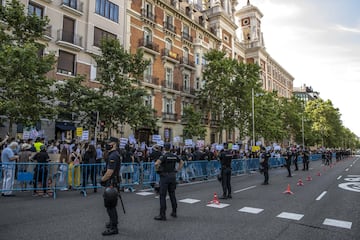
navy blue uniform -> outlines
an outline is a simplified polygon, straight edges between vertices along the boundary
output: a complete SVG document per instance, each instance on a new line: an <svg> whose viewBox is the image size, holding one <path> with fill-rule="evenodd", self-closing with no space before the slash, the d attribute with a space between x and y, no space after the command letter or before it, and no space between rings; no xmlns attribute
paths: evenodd
<svg viewBox="0 0 360 240"><path fill-rule="evenodd" d="M120 155L118 151L116 150L112 150L114 151L109 152L108 157L106 161L106 169L110 169L114 171L111 177L106 181L105 186L106 187L111 187L118 188L118 184L120 184L119 179L119 173L121 161ZM118 220L118 216L116 208L116 203L115 206L109 206L107 203L105 197L104 199L104 204L105 206L110 219L110 226L114 228L117 228Z"/></svg>
<svg viewBox="0 0 360 240"><path fill-rule="evenodd" d="M233 156L232 152L228 150L224 150L226 151L221 152L219 157L221 165L221 171L223 194L222 198L231 198L231 163Z"/></svg>
<svg viewBox="0 0 360 240"><path fill-rule="evenodd" d="M177 203L175 194L176 184L176 163L180 163L180 158L176 155L167 151L166 153L158 159L161 161L159 174L160 176L160 216L164 219L166 219L166 195L168 191L171 202L172 208L172 215L176 214L177 207Z"/></svg>

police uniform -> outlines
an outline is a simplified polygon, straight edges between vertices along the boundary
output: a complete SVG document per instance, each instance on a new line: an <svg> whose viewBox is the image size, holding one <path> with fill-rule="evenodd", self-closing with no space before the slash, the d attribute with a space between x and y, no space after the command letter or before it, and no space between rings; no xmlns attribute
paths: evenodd
<svg viewBox="0 0 360 240"><path fill-rule="evenodd" d="M265 151L262 156L264 159L262 163L262 165L264 169L263 172L264 170L264 181L263 185L268 185L269 183L269 159L271 156L271 154L267 151Z"/></svg>
<svg viewBox="0 0 360 240"><path fill-rule="evenodd" d="M286 165L285 165L287 169L288 173L288 176L286 177L292 177L291 172L291 164L292 154L290 150L289 149L286 153L286 159L285 157L286 161Z"/></svg>
<svg viewBox="0 0 360 240"><path fill-rule="evenodd" d="M231 193L231 163L233 156L232 152L229 150L224 150L226 151L221 152L219 157L221 166L221 177L223 192L222 199L231 198L232 198Z"/></svg>
<svg viewBox="0 0 360 240"><path fill-rule="evenodd" d="M156 165L159 166L157 170L160 176L160 191L159 189L160 197L160 215L153 218L156 220L166 220L166 195L168 191L170 199L171 200L172 210L171 217L177 217L177 203L175 194L176 184L176 163L179 163L179 167L178 170L180 170L184 162L176 155L167 151L171 150L170 149L170 145L164 144L165 152L157 161Z"/></svg>
<svg viewBox="0 0 360 240"><path fill-rule="evenodd" d="M111 149L106 160L106 170L113 170L111 177L104 182L102 180L102 184L105 188L103 196L104 200L104 204L110 219L110 222L106 224L107 230L102 233L104 235L110 235L119 233L117 228L118 222L118 216L116 208L118 199L118 184L120 184L119 179L119 174L121 159L119 152L115 149ZM116 140L111 140L114 141Z"/></svg>

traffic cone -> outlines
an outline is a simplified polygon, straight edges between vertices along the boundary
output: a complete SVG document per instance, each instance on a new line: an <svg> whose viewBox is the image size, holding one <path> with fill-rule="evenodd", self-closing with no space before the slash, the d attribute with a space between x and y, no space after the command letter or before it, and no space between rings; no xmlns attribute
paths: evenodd
<svg viewBox="0 0 360 240"><path fill-rule="evenodd" d="M290 195L294 194L290 189L290 184L288 184L286 191L282 192L285 194L292 194Z"/></svg>
<svg viewBox="0 0 360 240"><path fill-rule="evenodd" d="M301 178L298 180L297 186L303 186L304 184Z"/></svg>
<svg viewBox="0 0 360 240"><path fill-rule="evenodd" d="M209 201L208 204L220 204L220 202L218 198L216 193L214 193L213 200Z"/></svg>
<svg viewBox="0 0 360 240"><path fill-rule="evenodd" d="M312 177L309 175L306 180L308 181L312 181Z"/></svg>
<svg viewBox="0 0 360 240"><path fill-rule="evenodd" d="M317 176L321 176L321 172L319 171L318 170Z"/></svg>

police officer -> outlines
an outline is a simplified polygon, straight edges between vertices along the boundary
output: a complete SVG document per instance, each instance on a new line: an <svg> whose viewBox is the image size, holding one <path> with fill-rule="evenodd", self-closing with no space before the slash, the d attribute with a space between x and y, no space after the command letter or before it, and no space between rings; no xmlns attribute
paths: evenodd
<svg viewBox="0 0 360 240"><path fill-rule="evenodd" d="M177 203L175 195L176 183L176 172L180 171L183 165L183 161L176 155L170 152L170 147L171 147L169 143L164 143L164 153L155 163L155 167L160 176L160 215L153 218L156 220L160 220L165 221L166 219L166 195L169 191L169 196L171 201L172 209L171 217L177 218ZM176 163L179 163L177 170L176 168Z"/></svg>
<svg viewBox="0 0 360 240"><path fill-rule="evenodd" d="M305 147L303 151L303 171L306 171L304 170L308 171L309 169L309 163L310 153L306 147Z"/></svg>
<svg viewBox="0 0 360 240"><path fill-rule="evenodd" d="M291 149L288 149L285 156L286 164L287 165L285 165L288 172L288 176L286 177L292 177L291 172L291 166L292 154L290 150Z"/></svg>
<svg viewBox="0 0 360 240"><path fill-rule="evenodd" d="M219 198L223 199L232 198L231 191L231 163L233 156L232 152L228 148L228 144L224 144L224 150L220 153L219 158L221 166L221 179L223 191L223 195Z"/></svg>
<svg viewBox="0 0 360 240"><path fill-rule="evenodd" d="M118 221L118 216L116 208L117 204L118 196L118 184L120 184L119 173L121 161L121 158L117 148L119 142L118 138L110 137L106 145L106 149L108 152L106 160L106 171L101 180L101 184L106 188L103 195L104 199L104 204L110 219L110 222L106 224L106 230L101 235L109 235L118 234L118 227L117 229Z"/></svg>
<svg viewBox="0 0 360 240"><path fill-rule="evenodd" d="M271 156L271 155L263 146L262 151L262 156L263 160L261 164L262 164L264 171L263 169L264 177L264 181L262 185L268 185L269 183L269 159Z"/></svg>

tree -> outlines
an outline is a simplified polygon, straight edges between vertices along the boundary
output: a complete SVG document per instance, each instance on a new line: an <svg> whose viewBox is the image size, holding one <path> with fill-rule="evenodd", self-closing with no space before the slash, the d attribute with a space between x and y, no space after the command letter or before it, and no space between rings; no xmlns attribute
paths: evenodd
<svg viewBox="0 0 360 240"><path fill-rule="evenodd" d="M121 45L118 39L113 39L109 38L103 40L100 47L102 54L95 57L100 76L97 80L102 84L98 93L102 96L99 100L97 106L101 114L101 118L106 119L106 125L110 128L117 128L117 124L128 124L135 129L141 126L146 126L154 130L157 121L154 117L154 110L144 104L144 98L148 95L146 91L138 85L139 78L143 73L150 62L143 59L143 54L140 50L133 54L127 53Z"/></svg>
<svg viewBox="0 0 360 240"><path fill-rule="evenodd" d="M18 0L14 0L8 3L6 7L0 7L0 21L6 24L0 24L0 87L1 91L0 96L2 104L0 106L0 113L7 116L9 120L9 132L11 132L13 123L22 123L28 126L33 125L43 117L51 119L55 116L56 112L53 107L53 100L51 94L49 95L50 88L53 84L53 80L47 78L45 74L52 69L55 62L54 54L40 55L39 51L43 49L44 45L38 43L42 36L48 23L48 18L40 18L35 15L25 15L24 6Z"/></svg>
<svg viewBox="0 0 360 240"><path fill-rule="evenodd" d="M241 133L245 136L250 126L251 102L251 90L255 89L256 91L260 89L259 78L259 68L257 65L240 63L234 59L227 58L226 53L215 50L211 50L205 55L207 62L206 68L203 74L205 84L198 95L200 104L205 114L210 114L212 119L218 120L218 131L239 128Z"/></svg>
<svg viewBox="0 0 360 240"><path fill-rule="evenodd" d="M202 118L202 113L198 111L195 110L193 106L185 106L183 110L183 114L182 121L184 121L186 125L185 126L183 130L183 137L186 139L192 139L193 137L197 137L201 139L204 139L206 134L206 130L204 126L201 122Z"/></svg>

